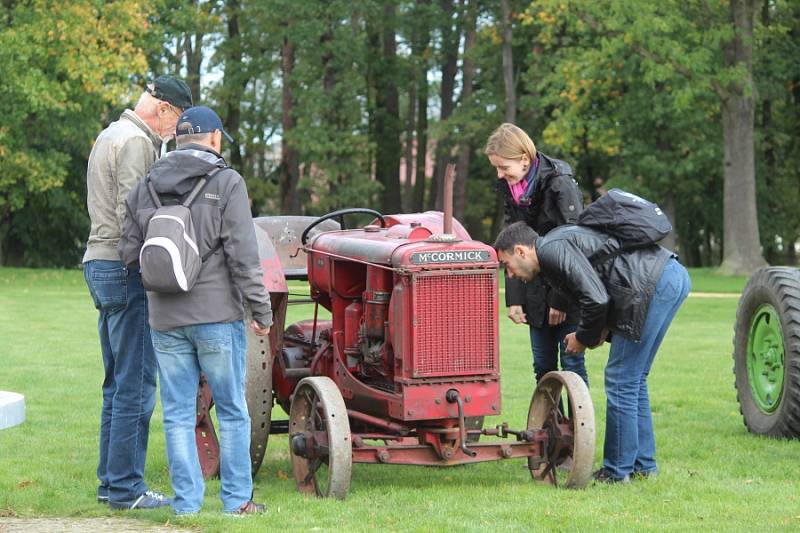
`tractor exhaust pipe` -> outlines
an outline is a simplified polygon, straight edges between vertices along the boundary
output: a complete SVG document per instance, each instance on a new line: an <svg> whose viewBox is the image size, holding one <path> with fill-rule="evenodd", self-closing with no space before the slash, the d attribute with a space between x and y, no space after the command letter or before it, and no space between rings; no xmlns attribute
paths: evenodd
<svg viewBox="0 0 800 533"><path fill-rule="evenodd" d="M458 413L460 441L460 447L463 453L471 457L476 457L477 452L468 448L467 445L467 434L465 425L463 402L457 389L449 389L446 394L446 399L448 403L457 403Z"/></svg>
<svg viewBox="0 0 800 533"><path fill-rule="evenodd" d="M443 233L446 235L452 234L453 202L453 196L455 173L455 166L453 163L449 163L446 168L444 178L443 219Z"/></svg>

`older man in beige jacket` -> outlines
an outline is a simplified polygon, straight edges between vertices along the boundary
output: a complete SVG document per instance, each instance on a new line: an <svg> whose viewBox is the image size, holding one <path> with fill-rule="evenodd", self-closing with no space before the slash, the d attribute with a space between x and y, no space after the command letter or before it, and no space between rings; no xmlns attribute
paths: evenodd
<svg viewBox="0 0 800 533"><path fill-rule="evenodd" d="M164 496L147 488L144 477L150 418L155 404L156 366L148 324L147 303L138 268L126 268L116 251L125 217L125 200L131 188L144 177L160 154L162 143L174 134L178 118L184 109L192 106L191 92L183 81L171 76L161 76L148 86L133 110L125 110L119 119L111 124L98 136L90 155L87 173L87 200L91 228L83 261L85 278L95 305L99 312L98 327L105 374L103 384L103 404L101 413L97 500L115 509L155 508L170 504Z"/></svg>

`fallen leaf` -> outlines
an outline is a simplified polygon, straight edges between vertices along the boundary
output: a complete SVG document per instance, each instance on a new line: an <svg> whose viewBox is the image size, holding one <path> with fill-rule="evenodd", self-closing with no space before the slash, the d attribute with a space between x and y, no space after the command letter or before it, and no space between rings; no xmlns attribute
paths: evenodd
<svg viewBox="0 0 800 533"><path fill-rule="evenodd" d="M21 481L16 484L16 488L20 489L25 488L33 484L33 481L29 480L24 480L22 481Z"/></svg>
<svg viewBox="0 0 800 533"><path fill-rule="evenodd" d="M278 470L276 473L276 476L281 479L283 480L287 480L289 479L287 474L283 471L282 470Z"/></svg>

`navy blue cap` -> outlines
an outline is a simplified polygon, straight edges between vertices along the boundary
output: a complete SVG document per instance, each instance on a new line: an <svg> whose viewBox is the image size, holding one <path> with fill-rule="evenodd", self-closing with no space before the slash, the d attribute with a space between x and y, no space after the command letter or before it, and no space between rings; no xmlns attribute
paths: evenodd
<svg viewBox="0 0 800 533"><path fill-rule="evenodd" d="M210 108L203 106L194 106L184 111L180 116L177 122L176 129L176 137L192 134L201 134L212 133L219 129L229 142L234 142L233 138L224 130L222 122L218 115Z"/></svg>

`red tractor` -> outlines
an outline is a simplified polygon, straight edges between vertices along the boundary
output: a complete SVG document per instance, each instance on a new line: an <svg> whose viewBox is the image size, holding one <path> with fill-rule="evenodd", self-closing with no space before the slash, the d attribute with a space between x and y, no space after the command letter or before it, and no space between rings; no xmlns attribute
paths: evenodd
<svg viewBox="0 0 800 533"><path fill-rule="evenodd" d="M525 457L534 480L580 489L590 478L595 446L594 409L585 383L572 372L551 372L544 377L533 393L526 426L514 430L505 423L484 429L483 417L501 414L498 319L498 262L493 248L471 238L459 223L438 212L384 216L368 209L349 209L312 219L305 217L271 217L255 219L267 287L272 297L274 324L268 340L249 337L247 402L252 420L251 454L254 472L261 466L269 433L287 433L296 484L302 493L345 498L350 484L352 462L444 466ZM208 411L213 401L206 385L199 395L197 437L204 473L213 475L218 467L218 450ZM283 328L289 300L286 279L308 279L314 316ZM368 213L375 221L359 229L341 229L333 220L354 213ZM286 421L271 421L273 400L290 416ZM330 312L330 320L318 317L319 306Z"/></svg>

